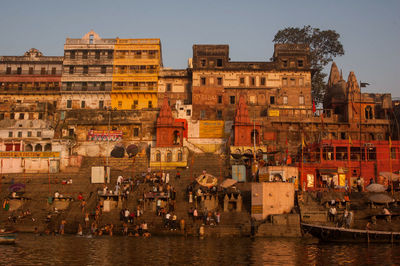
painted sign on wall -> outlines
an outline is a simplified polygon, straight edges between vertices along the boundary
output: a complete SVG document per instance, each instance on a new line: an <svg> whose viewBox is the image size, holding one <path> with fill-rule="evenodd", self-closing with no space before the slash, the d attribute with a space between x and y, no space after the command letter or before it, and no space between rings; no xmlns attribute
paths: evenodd
<svg viewBox="0 0 400 266"><path fill-rule="evenodd" d="M88 138L89 140L98 141L108 141L108 137L110 141L117 141L122 140L123 133L122 131L112 130L109 131L105 130L89 130L88 134Z"/></svg>
<svg viewBox="0 0 400 266"><path fill-rule="evenodd" d="M224 136L224 121L216 120L215 121L211 120L206 120L208 121L200 121L200 124L199 133L200 138L223 138Z"/></svg>
<svg viewBox="0 0 400 266"><path fill-rule="evenodd" d="M49 158L60 157L60 152L19 152L15 151L17 152L0 152L0 157L3 158L8 158L12 157L17 158Z"/></svg>

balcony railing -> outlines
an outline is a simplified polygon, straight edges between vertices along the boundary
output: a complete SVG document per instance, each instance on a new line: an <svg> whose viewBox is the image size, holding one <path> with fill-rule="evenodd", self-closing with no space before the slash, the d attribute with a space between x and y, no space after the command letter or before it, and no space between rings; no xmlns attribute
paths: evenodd
<svg viewBox="0 0 400 266"><path fill-rule="evenodd" d="M24 70L19 71L17 70L12 70L10 71L4 71L0 72L0 75L39 75L52 75L57 76L57 75L61 76L62 72L61 70L51 71L53 70L48 70L44 71L40 70L32 70L34 71Z"/></svg>

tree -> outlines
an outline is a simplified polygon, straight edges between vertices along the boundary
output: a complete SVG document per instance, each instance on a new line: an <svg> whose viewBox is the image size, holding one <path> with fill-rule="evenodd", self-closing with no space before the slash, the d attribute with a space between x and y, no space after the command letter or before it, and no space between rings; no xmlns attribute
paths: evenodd
<svg viewBox="0 0 400 266"><path fill-rule="evenodd" d="M335 30L326 30L322 31L317 28L313 28L309 25L302 28L297 28L289 27L278 31L274 37L273 42L278 43L307 44L310 48L310 53L311 67L313 71L312 80L312 96L316 103L322 103L326 90L326 84L323 79L328 75L322 72L324 67L335 58L333 57L344 55L344 50L342 45L339 40L340 36Z"/></svg>

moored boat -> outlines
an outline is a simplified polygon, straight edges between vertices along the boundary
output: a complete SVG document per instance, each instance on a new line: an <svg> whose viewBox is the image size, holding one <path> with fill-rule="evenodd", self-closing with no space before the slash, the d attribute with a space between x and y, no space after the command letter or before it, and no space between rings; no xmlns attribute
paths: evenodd
<svg viewBox="0 0 400 266"><path fill-rule="evenodd" d="M14 244L16 239L16 235L15 231L0 231L0 244Z"/></svg>
<svg viewBox="0 0 400 266"><path fill-rule="evenodd" d="M301 223L302 232L311 234L313 236L318 238L323 241L330 242L363 243L361 242L368 243L370 242L393 243L395 242L400 243L400 232L381 231L369 230L350 229L344 228L326 226L311 224Z"/></svg>

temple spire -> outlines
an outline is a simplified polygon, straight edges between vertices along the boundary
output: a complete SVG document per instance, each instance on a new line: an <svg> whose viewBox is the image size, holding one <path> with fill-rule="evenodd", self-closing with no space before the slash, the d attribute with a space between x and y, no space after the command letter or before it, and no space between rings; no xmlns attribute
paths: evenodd
<svg viewBox="0 0 400 266"><path fill-rule="evenodd" d="M332 87L340 81L341 74L339 74L339 71L337 66L334 61L332 64L330 73L328 83L328 87Z"/></svg>

